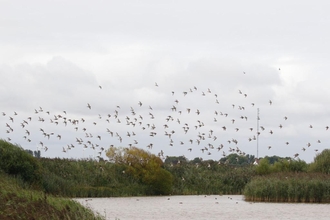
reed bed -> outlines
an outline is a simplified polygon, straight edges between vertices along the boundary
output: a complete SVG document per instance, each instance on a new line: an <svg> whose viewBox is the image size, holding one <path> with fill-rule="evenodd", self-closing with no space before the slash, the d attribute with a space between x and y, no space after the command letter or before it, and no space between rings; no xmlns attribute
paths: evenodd
<svg viewBox="0 0 330 220"><path fill-rule="evenodd" d="M125 165L112 163L98 162L91 160L48 159L44 158L39 160L44 170L43 175L43 187L47 193L71 197L92 197L127 196L134 196L153 195L148 185L142 183L127 173ZM255 174L255 170L253 166L232 166L214 163L209 166L209 163L201 163L198 167L193 163L181 163L173 166L169 165L165 165L165 169L170 172L173 177L173 185L171 195L189 195L212 194L242 194L244 187L251 179Z"/></svg>
<svg viewBox="0 0 330 220"><path fill-rule="evenodd" d="M278 173L274 174L265 176L259 176L254 178L245 186L244 193L245 199L246 201L265 202L286 202L309 203L330 203L330 176L326 174L318 173Z"/></svg>
<svg viewBox="0 0 330 220"><path fill-rule="evenodd" d="M43 176L43 187L47 193L70 197L101 197L124 196L138 196L147 194L147 187L125 173L126 166L112 163L99 162L92 160L86 160L54 159L41 158L40 161L44 169Z"/></svg>
<svg viewBox="0 0 330 220"><path fill-rule="evenodd" d="M244 187L251 179L255 174L255 170L253 166L233 166L221 164L214 163L209 166L209 163L200 163L198 167L193 163L181 163L182 164L177 164L173 166L166 167L169 171L174 177L173 190L172 194L179 195L223 194L242 194Z"/></svg>

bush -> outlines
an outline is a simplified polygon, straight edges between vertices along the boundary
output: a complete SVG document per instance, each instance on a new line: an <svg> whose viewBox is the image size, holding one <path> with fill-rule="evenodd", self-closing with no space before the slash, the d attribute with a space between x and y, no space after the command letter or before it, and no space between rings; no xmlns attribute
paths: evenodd
<svg viewBox="0 0 330 220"><path fill-rule="evenodd" d="M289 161L285 159L282 159L282 160L275 162L273 166L272 164L272 172L307 172L308 166L306 162L302 160L298 159L299 160L291 160Z"/></svg>
<svg viewBox="0 0 330 220"><path fill-rule="evenodd" d="M126 174L130 175L141 183L146 184L150 189L145 193L152 195L166 194L170 194L172 189L173 181L172 174L163 168L163 163L161 159L155 155L147 151L140 149L136 147L122 148L111 147L111 148L107 150L107 155L110 161L113 161L120 164L126 165Z"/></svg>
<svg viewBox="0 0 330 220"><path fill-rule="evenodd" d="M265 159L261 159L259 163L260 164L256 166L256 173L260 175L264 175L272 173L271 172L271 167L267 158L263 158Z"/></svg>
<svg viewBox="0 0 330 220"><path fill-rule="evenodd" d="M330 149L326 149L324 150L314 158L314 162L310 164L310 171L313 172L319 172L327 174L330 174Z"/></svg>
<svg viewBox="0 0 330 220"><path fill-rule="evenodd" d="M0 168L6 173L11 175L15 175L30 183L39 183L42 177L41 172L41 167L39 161L31 155L26 152L20 147L3 140L0 140Z"/></svg>
<svg viewBox="0 0 330 220"><path fill-rule="evenodd" d="M148 180L145 180L146 182L150 184L150 194L157 195L167 195L172 193L173 177L171 173L164 169L161 168L152 174Z"/></svg>

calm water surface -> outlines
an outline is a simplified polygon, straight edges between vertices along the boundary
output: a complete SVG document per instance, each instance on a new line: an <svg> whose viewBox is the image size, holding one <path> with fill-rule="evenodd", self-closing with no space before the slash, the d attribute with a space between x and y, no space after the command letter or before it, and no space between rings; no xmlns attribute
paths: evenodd
<svg viewBox="0 0 330 220"><path fill-rule="evenodd" d="M203 219L207 220L216 219L224 219L228 220L235 219L263 219L272 220L285 219L300 220L305 219L326 220L330 219L330 204L308 204L286 203L257 203L245 202L243 196L231 195L225 195L221 196L215 195L209 196L172 196L150 197L92 198L81 198L75 200L106 217L106 219L135 220L150 220L155 219L162 220L169 219L182 220Z"/></svg>

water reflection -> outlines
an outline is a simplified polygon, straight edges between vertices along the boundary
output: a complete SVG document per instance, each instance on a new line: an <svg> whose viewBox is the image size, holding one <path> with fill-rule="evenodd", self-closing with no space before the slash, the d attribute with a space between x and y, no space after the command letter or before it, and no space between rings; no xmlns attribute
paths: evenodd
<svg viewBox="0 0 330 220"><path fill-rule="evenodd" d="M321 220L330 219L329 204L313 204L279 203L257 203L245 202L243 196L231 195L225 195L221 196L215 195L209 196L171 196L149 197L132 197L79 199L75 199L84 205L89 207L102 215L106 216L106 219L134 220L169 219L184 220L199 219L224 219L228 220L233 219L254 219L252 220L261 219L273 220L282 219L295 219L299 220L306 219L316 219Z"/></svg>

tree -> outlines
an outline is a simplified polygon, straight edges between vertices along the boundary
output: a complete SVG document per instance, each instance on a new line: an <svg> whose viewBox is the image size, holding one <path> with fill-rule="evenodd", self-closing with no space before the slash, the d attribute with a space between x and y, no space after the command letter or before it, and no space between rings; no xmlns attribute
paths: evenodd
<svg viewBox="0 0 330 220"><path fill-rule="evenodd" d="M299 159L297 160L293 160L281 159L277 161L272 165L272 171L275 172L306 172L307 170L307 163L304 161Z"/></svg>
<svg viewBox="0 0 330 220"><path fill-rule="evenodd" d="M39 150L37 151L32 152L34 153L34 157L39 158L41 158L41 151Z"/></svg>
<svg viewBox="0 0 330 220"><path fill-rule="evenodd" d="M315 172L320 172L328 174L330 174L330 149L325 149L314 158L314 162L310 164L310 171Z"/></svg>
<svg viewBox="0 0 330 220"><path fill-rule="evenodd" d="M195 157L192 161L189 162L193 164L198 164L202 163L203 159L199 157Z"/></svg>
<svg viewBox="0 0 330 220"><path fill-rule="evenodd" d="M283 158L278 156L273 155L275 156L269 156L271 157L267 156L265 157L269 162L271 164L275 164L275 162L278 162L284 160L289 160L292 158L288 157Z"/></svg>
<svg viewBox="0 0 330 220"><path fill-rule="evenodd" d="M164 162L166 164L172 164L174 165L180 163L187 163L188 161L188 159L186 157L182 156L176 157L178 156L170 156L166 157L166 158Z"/></svg>
<svg viewBox="0 0 330 220"><path fill-rule="evenodd" d="M30 149L25 149L25 153L26 152L31 155L37 158L41 158L41 154L40 150L36 151L28 150Z"/></svg>
<svg viewBox="0 0 330 220"><path fill-rule="evenodd" d="M227 155L227 156L220 159L220 162L232 165L244 165L248 164L253 163L254 155L252 158L251 156L247 155L243 156L244 155L239 155L235 153L234 153Z"/></svg>
<svg viewBox="0 0 330 220"><path fill-rule="evenodd" d="M257 174L261 175L270 174L271 172L271 168L269 162L267 158L264 158L260 160L259 165L256 166L256 170Z"/></svg>
<svg viewBox="0 0 330 220"><path fill-rule="evenodd" d="M135 147L123 148L111 147L107 150L106 154L110 161L116 163L123 164L127 166L126 171L127 174L132 176L136 179L140 181L148 186L148 194L170 194L172 189L173 179L172 174L163 168L163 162L160 158L153 154L142 149Z"/></svg>
<svg viewBox="0 0 330 220"><path fill-rule="evenodd" d="M25 149L25 152L33 156L33 151L28 149Z"/></svg>
<svg viewBox="0 0 330 220"><path fill-rule="evenodd" d="M255 160L255 156L253 155L246 154L248 155L246 155L248 165L249 164L253 164Z"/></svg>

